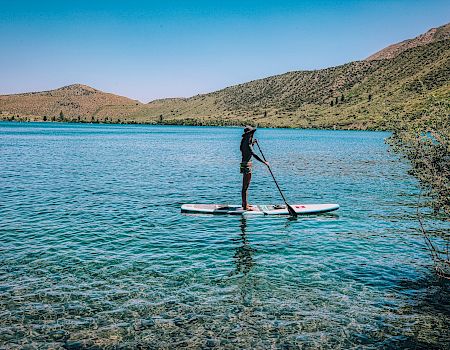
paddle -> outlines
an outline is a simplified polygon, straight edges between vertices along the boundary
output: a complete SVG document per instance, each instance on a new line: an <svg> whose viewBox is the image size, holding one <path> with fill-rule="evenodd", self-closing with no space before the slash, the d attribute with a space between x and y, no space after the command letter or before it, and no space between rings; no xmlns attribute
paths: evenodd
<svg viewBox="0 0 450 350"><path fill-rule="evenodd" d="M267 166L272 177L284 201L288 210L289 214L293 217L297 217L298 215L294 209L293 207L288 204L286 199L280 187L277 182L273 173L269 165L267 165ZM260 147L259 143L255 138L255 142L261 154L263 159L267 162L267 161Z"/></svg>

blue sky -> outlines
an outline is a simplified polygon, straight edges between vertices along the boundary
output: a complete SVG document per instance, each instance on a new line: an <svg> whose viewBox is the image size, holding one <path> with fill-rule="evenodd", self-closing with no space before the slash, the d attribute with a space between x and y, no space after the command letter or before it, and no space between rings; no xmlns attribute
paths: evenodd
<svg viewBox="0 0 450 350"><path fill-rule="evenodd" d="M188 96L212 91L231 85L293 70L318 69L362 59L392 43L416 36L432 27L440 26L450 21L450 1L433 0L307 1L237 1L233 0L213 1L95 1L28 1L0 0L0 94L46 90L74 83L83 83L99 89L147 102L156 98Z"/></svg>

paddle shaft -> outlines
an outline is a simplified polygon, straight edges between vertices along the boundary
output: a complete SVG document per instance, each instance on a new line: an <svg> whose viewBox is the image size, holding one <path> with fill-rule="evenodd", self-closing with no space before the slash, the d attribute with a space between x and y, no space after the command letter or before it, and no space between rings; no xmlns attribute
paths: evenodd
<svg viewBox="0 0 450 350"><path fill-rule="evenodd" d="M290 214L294 216L297 216L297 214L293 208L288 204L286 199L275 177L271 169L270 165L267 165L267 166L272 177L283 199L287 207ZM257 140L255 140L256 142L256 144L261 154L264 161L267 162L267 161L262 150L261 149Z"/></svg>

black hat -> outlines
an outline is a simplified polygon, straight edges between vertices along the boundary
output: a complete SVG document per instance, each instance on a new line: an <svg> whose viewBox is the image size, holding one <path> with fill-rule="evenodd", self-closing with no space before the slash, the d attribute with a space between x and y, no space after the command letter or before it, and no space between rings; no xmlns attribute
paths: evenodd
<svg viewBox="0 0 450 350"><path fill-rule="evenodd" d="M244 134L247 134L252 133L256 131L256 128L246 125L248 126L245 126L244 130Z"/></svg>

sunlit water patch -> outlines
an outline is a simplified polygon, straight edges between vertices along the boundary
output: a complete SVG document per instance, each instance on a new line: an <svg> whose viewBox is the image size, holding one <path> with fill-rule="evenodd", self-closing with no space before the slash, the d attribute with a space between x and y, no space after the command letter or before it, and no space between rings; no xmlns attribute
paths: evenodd
<svg viewBox="0 0 450 350"><path fill-rule="evenodd" d="M368 132L260 129L256 134L287 197L294 203L340 203L341 209L335 213L292 220L288 218L184 215L179 212L181 203L240 203L239 146L241 128L228 128L61 124L49 123L0 123L0 348L169 348L180 347L205 348L362 348L446 348L450 346L449 317L449 288L434 278L429 257L415 219L417 184L407 173L407 166L389 153L384 141L388 133ZM280 203L281 199L269 175L262 165L256 164L250 192L250 203Z"/></svg>

